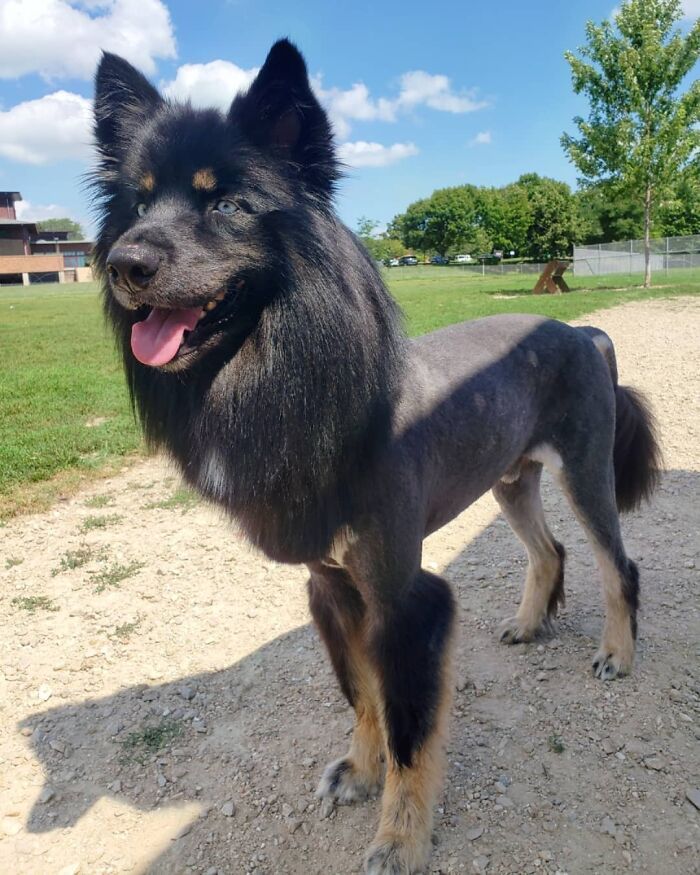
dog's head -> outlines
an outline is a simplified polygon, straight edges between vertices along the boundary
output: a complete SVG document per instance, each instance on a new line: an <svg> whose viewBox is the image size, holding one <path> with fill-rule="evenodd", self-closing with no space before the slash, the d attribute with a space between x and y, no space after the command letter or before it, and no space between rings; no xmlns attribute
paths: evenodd
<svg viewBox="0 0 700 875"><path fill-rule="evenodd" d="M208 351L222 346L263 303L261 296L273 294L272 277L283 275L289 256L283 240L299 224L305 210L328 209L338 174L328 119L311 91L303 57L290 42L277 41L247 93L235 98L226 116L215 110L199 110L163 99L153 86L124 59L105 53L96 75L95 130L100 162L94 179L104 211L96 248L97 264L104 276L107 310L139 362L165 370L183 370L198 361Z"/></svg>

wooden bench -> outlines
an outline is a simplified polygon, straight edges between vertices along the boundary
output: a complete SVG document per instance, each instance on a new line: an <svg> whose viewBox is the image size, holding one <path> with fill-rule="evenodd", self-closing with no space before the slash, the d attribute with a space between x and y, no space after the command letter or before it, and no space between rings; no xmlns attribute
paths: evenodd
<svg viewBox="0 0 700 875"><path fill-rule="evenodd" d="M546 292L552 294L557 294L563 292L569 292L570 289L563 277L564 272L569 268L571 262L555 259L547 263L533 290L533 294L542 294Z"/></svg>

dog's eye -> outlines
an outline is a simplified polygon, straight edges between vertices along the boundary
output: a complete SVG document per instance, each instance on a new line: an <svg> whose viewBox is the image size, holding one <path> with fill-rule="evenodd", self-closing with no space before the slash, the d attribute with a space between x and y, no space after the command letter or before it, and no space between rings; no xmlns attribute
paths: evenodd
<svg viewBox="0 0 700 875"><path fill-rule="evenodd" d="M238 206L231 201L226 199L221 199L215 204L214 210L221 213L225 215L231 215L238 211Z"/></svg>
<svg viewBox="0 0 700 875"><path fill-rule="evenodd" d="M139 217L143 217L145 214L147 210L147 205L144 203L139 203L136 207L136 212Z"/></svg>

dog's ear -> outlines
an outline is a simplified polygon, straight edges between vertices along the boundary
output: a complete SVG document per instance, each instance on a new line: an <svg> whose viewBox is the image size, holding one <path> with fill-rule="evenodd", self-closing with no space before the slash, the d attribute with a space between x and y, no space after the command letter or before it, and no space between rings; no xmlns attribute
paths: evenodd
<svg viewBox="0 0 700 875"><path fill-rule="evenodd" d="M158 92L139 71L121 57L104 51L95 78L95 101L94 105L95 133L98 146L104 155L113 158L120 158L138 129L144 122L163 101Z"/></svg>
<svg viewBox="0 0 700 875"><path fill-rule="evenodd" d="M304 59L298 49L287 39L281 39L273 45L263 66L247 92L235 98L229 111L229 118L253 144L299 166L310 181L322 186L331 186L337 177L331 128L327 117L311 89Z"/></svg>

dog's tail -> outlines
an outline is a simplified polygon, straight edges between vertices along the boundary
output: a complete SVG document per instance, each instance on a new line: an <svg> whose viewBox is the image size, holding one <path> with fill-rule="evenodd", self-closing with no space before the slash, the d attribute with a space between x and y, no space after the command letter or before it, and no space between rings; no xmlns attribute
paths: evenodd
<svg viewBox="0 0 700 875"><path fill-rule="evenodd" d="M616 496L618 509L623 512L632 510L650 498L659 481L662 461L655 420L649 404L643 394L631 388L617 385L615 389L616 405L616 417L613 459L614 463Z"/></svg>
<svg viewBox="0 0 700 875"><path fill-rule="evenodd" d="M618 508L621 512L631 511L650 498L659 482L662 465L662 456L658 439L655 419L649 403L643 394L637 390L619 385L614 347L608 335L598 329L587 327L583 331L589 335L609 366L615 392L616 406L616 416L613 455L616 497Z"/></svg>

